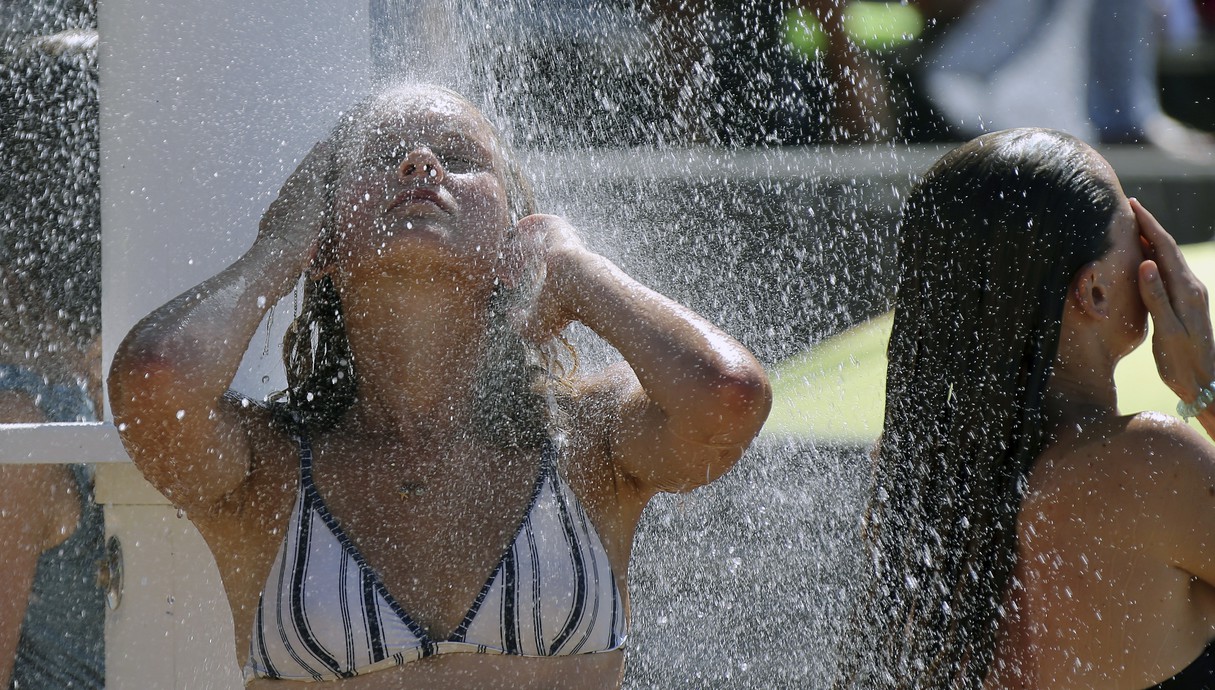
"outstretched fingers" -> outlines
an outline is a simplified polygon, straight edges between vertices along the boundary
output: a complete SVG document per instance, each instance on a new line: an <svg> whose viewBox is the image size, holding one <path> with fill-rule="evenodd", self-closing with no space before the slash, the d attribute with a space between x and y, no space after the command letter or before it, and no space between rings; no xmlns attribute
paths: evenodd
<svg viewBox="0 0 1215 690"><path fill-rule="evenodd" d="M1213 339L1207 289L1190 269L1175 241L1151 214L1132 198L1131 205L1137 218L1141 235L1146 241L1148 258L1139 266L1139 290L1144 303L1151 315L1154 327L1153 348L1158 370L1163 381L1184 400L1192 400L1200 389L1210 383L1215 371L1215 343Z"/></svg>
<svg viewBox="0 0 1215 690"><path fill-rule="evenodd" d="M1176 315L1188 328L1191 323L1201 324L1209 321L1209 305L1206 287L1192 272L1175 240L1149 212L1137 200L1132 198L1130 204L1135 213L1141 235L1147 243L1147 257L1154 261L1168 298Z"/></svg>
<svg viewBox="0 0 1215 690"><path fill-rule="evenodd" d="M1152 318L1156 338L1165 337L1186 336L1186 328L1175 312L1167 290L1161 277L1158 262L1148 259L1139 266L1139 287L1141 296Z"/></svg>

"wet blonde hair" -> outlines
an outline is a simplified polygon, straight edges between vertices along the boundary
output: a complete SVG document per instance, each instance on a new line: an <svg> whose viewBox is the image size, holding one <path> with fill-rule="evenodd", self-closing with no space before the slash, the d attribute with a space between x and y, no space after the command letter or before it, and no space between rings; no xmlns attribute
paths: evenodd
<svg viewBox="0 0 1215 690"><path fill-rule="evenodd" d="M488 306L487 349L476 379L476 427L470 431L496 445L507 447L538 448L551 434L553 412L546 399L548 381L562 379L563 371L550 346L540 347L526 340L516 326L516 315L534 303L544 276L543 257L518 243L524 269L518 285L510 288L499 282L491 295ZM287 389L275 397L295 420L315 433L332 427L357 400L357 365L346 333L340 295L331 277L305 278L300 311L284 337L283 359L287 374ZM329 139L335 158L330 178L330 191L344 165L354 164L346 158L368 127L373 114L391 105L403 93L426 89L459 101L479 113L464 97L447 89L409 84L390 88L360 102L339 120ZM508 148L491 125L501 159L512 228L522 218L535 212L535 195ZM322 256L330 256L333 249L332 200L320 251Z"/></svg>

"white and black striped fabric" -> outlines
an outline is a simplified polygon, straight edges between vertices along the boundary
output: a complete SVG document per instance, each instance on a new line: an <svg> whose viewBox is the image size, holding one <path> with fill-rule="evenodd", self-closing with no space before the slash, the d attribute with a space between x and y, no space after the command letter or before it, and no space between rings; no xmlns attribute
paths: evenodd
<svg viewBox="0 0 1215 690"><path fill-rule="evenodd" d="M549 656L596 653L619 649L624 643L626 630L625 607L603 544L580 503L557 469L555 448L546 449L529 508L515 538L455 632L447 640L431 640L393 598L330 513L312 480L312 452L305 438L299 438L301 460L299 490L287 534L265 584L255 618L249 659L244 669L246 682L259 678L317 681L351 677L440 654L467 653Z"/></svg>

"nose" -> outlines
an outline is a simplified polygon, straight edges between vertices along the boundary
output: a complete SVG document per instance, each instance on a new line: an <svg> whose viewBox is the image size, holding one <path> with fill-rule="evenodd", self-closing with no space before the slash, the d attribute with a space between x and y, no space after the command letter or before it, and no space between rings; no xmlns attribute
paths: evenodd
<svg viewBox="0 0 1215 690"><path fill-rule="evenodd" d="M445 177L445 171L437 157L428 147L420 147L409 152L399 166L398 173L399 178L403 183L426 184L439 184Z"/></svg>

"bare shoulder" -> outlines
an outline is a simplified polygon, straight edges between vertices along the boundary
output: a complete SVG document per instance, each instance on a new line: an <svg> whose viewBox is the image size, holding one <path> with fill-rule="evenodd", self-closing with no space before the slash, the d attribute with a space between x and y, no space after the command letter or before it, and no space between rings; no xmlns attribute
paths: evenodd
<svg viewBox="0 0 1215 690"><path fill-rule="evenodd" d="M621 411L630 399L641 393L640 383L629 365L623 360L591 374L575 377L565 390L568 403L566 407L570 428L566 431L577 436L582 443L592 446L606 446L609 442L610 433L621 418Z"/></svg>
<svg viewBox="0 0 1215 690"><path fill-rule="evenodd" d="M80 515L79 488L68 466L55 464L0 464L0 525L5 525L8 536L28 543L40 551L56 546L68 538L76 529Z"/></svg>
<svg viewBox="0 0 1215 690"><path fill-rule="evenodd" d="M630 365L624 361L619 361L593 373L577 376L573 381L571 387L576 397L584 404L618 404L630 394L640 391L640 384Z"/></svg>
<svg viewBox="0 0 1215 690"><path fill-rule="evenodd" d="M35 401L33 397L22 391L14 390L0 390L0 423L8 424L21 423L36 423L46 421L46 417Z"/></svg>
<svg viewBox="0 0 1215 690"><path fill-rule="evenodd" d="M1169 530L1184 513L1193 510L1194 502L1215 496L1215 446L1179 419L1156 413L1142 413L1122 418L1094 437L1061 449L1047 449L1031 473L1030 490L1023 503L1023 511L1049 522L1053 529L1067 529L1066 524L1074 524L1083 529L1090 529L1096 524L1133 527L1144 537Z"/></svg>
<svg viewBox="0 0 1215 690"><path fill-rule="evenodd" d="M250 442L251 459L250 478L255 480L260 472L271 472L296 469L298 456L298 443L293 425L284 413L267 404L253 402L239 395L230 395L225 398L226 402L239 410L239 420Z"/></svg>
<svg viewBox="0 0 1215 690"><path fill-rule="evenodd" d="M0 464L0 516L10 519L0 520L0 524L14 523L11 535L28 541L39 550L44 550L60 543L73 533L79 520L80 501L76 482L67 466L54 464ZM38 423L46 421L46 417L32 396L21 390L0 391L0 423Z"/></svg>
<svg viewBox="0 0 1215 690"><path fill-rule="evenodd" d="M1179 482L1208 481L1215 477L1215 447L1202 435L1181 420L1171 416L1146 411L1131 417L1118 433L1114 434L1108 441L1108 448L1104 454L1113 472L1120 476L1136 480L1136 494L1145 496L1161 492L1166 496L1174 492Z"/></svg>
<svg viewBox="0 0 1215 690"><path fill-rule="evenodd" d="M1119 418L1087 434L1083 440L1072 440L1047 449L1039 459L1034 468L1034 484L1045 490L1078 484L1090 486L1107 481L1119 482L1123 478L1154 476L1163 470L1200 469L1215 462L1215 448L1204 437L1177 418L1153 412L1146 412Z"/></svg>

